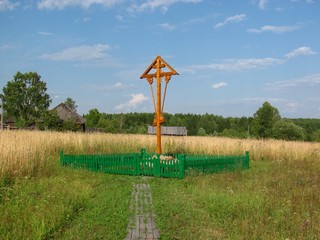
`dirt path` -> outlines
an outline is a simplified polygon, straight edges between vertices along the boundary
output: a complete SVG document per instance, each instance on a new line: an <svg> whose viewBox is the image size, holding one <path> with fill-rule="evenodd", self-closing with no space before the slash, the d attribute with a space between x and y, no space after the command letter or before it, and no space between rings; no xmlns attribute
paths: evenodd
<svg viewBox="0 0 320 240"><path fill-rule="evenodd" d="M136 184L133 186L131 203L130 206L130 211L132 212L132 216L129 220L129 223L127 228L128 234L125 240L141 240L139 239L152 240L159 239L160 235L158 229L156 228L155 217L154 211L152 203L152 195L150 189L149 184L142 183L144 184Z"/></svg>

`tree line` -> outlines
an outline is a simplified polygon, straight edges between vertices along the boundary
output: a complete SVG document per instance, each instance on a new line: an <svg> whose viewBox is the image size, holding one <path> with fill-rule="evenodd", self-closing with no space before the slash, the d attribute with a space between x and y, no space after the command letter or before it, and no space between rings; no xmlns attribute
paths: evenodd
<svg viewBox="0 0 320 240"><path fill-rule="evenodd" d="M266 101L257 111L253 117L224 117L212 114L191 114L175 113L177 114L163 113L166 120L163 126L185 126L188 131L188 135L195 136L219 136L237 138L271 138L288 140L313 141L320 141L320 119L293 119L281 118L278 110ZM102 113L97 109L91 109L88 114L84 115L86 121L87 128L98 129L105 132L116 133L147 134L147 126L151 125L155 116L154 113L118 113L116 114Z"/></svg>
<svg viewBox="0 0 320 240"><path fill-rule="evenodd" d="M281 118L278 109L266 101L255 113L252 117L224 117L212 114L194 114L190 113L186 114L178 113L174 114L164 113L165 121L164 126L185 126L188 131L188 135L197 136L220 136L238 138L271 138L289 140L312 141L316 141L320 142L320 119L291 119ZM3 92L0 96L5 112L6 117L12 118L17 127L24 127L34 123L41 130L49 130L64 131L69 130L76 131L80 129L72 119L62 122L59 118L56 113L48 109L51 102L50 96L46 93L47 89L46 84L36 72L22 73L18 72L10 82L3 88ZM120 113L114 114L106 113L102 113L97 109L91 109L85 116L87 129L94 131L98 130L103 132L116 133L147 134L147 126L152 124L154 117L154 113ZM77 105L74 100L68 97L64 103L76 112Z"/></svg>

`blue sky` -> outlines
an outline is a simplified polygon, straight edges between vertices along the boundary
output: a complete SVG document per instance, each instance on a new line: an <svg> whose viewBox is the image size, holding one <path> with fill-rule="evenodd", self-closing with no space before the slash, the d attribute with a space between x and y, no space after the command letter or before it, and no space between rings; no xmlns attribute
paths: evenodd
<svg viewBox="0 0 320 240"><path fill-rule="evenodd" d="M216 0L131 0L34 0L26 1L0 0L0 86L1 90L17 71L23 72L36 71L47 84L48 92L53 100L52 107L70 97L76 101L79 113L83 114L94 108L106 113L129 112L153 112L153 107L151 91L148 82L140 76L155 58L158 54L180 74L169 81L164 111L172 113L210 113L218 115L235 117L252 116L266 100L278 108L282 117L299 118L320 118L320 2L316 0Z"/></svg>

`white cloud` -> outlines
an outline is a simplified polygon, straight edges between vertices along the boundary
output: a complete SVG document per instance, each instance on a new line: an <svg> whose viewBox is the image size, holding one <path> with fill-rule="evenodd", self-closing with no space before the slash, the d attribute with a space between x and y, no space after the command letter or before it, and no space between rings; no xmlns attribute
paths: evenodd
<svg viewBox="0 0 320 240"><path fill-rule="evenodd" d="M219 28L231 23L235 23L240 22L244 20L246 16L246 14L237 14L239 15L235 15L227 18L222 22L216 24L215 27L215 28Z"/></svg>
<svg viewBox="0 0 320 240"><path fill-rule="evenodd" d="M316 2L314 1L316 0L306 0L304 2L311 4ZM302 0L291 0L291 2L299 2Z"/></svg>
<svg viewBox="0 0 320 240"><path fill-rule="evenodd" d="M48 36L53 35L53 33L41 31L39 32L38 33L38 34Z"/></svg>
<svg viewBox="0 0 320 240"><path fill-rule="evenodd" d="M318 86L319 88L320 84L320 74L315 74L313 75L306 76L304 77L296 80L292 80L295 82L299 85L306 85L312 87Z"/></svg>
<svg viewBox="0 0 320 240"><path fill-rule="evenodd" d="M125 19L120 15L116 15L116 19L121 22Z"/></svg>
<svg viewBox="0 0 320 240"><path fill-rule="evenodd" d="M262 10L264 10L266 5L268 2L268 0L259 0L258 7Z"/></svg>
<svg viewBox="0 0 320 240"><path fill-rule="evenodd" d="M74 21L77 25L78 24L87 23L91 21L91 18L89 17L83 17L85 18L77 19Z"/></svg>
<svg viewBox="0 0 320 240"><path fill-rule="evenodd" d="M166 12L169 8L169 6L178 3L199 3L203 0L147 0L142 3L142 4L139 5L135 2L133 2L133 3L128 10L131 11L143 12L144 11L150 10L152 11L156 9L160 9L164 12Z"/></svg>
<svg viewBox="0 0 320 240"><path fill-rule="evenodd" d="M275 98L259 97L250 97L246 98L243 98L235 100L238 102L240 101L245 102L255 102L253 103L259 102L263 103L264 102L271 102L275 103L286 102L286 100L282 98Z"/></svg>
<svg viewBox="0 0 320 240"><path fill-rule="evenodd" d="M226 87L228 84L224 82L218 82L220 83L216 83L212 85L213 90L214 89L218 89L224 87Z"/></svg>
<svg viewBox="0 0 320 240"><path fill-rule="evenodd" d="M300 56L310 55L317 54L316 52L312 51L310 47L306 47L305 46L295 49L292 51L286 54L285 57L289 59L292 58L294 58Z"/></svg>
<svg viewBox="0 0 320 240"><path fill-rule="evenodd" d="M296 102L289 102L285 104L285 109L282 110L282 112L287 113L293 113L297 111L302 105L300 103Z"/></svg>
<svg viewBox="0 0 320 240"><path fill-rule="evenodd" d="M320 73L316 74L310 75L297 79L294 79L282 81L278 81L274 83L270 83L266 86L272 90L284 90L289 89L296 88L301 90L302 88L306 89L306 88L310 90L311 89L319 88L320 86Z"/></svg>
<svg viewBox="0 0 320 240"><path fill-rule="evenodd" d="M79 6L83 8L90 8L92 4L93 5L95 4L104 6L109 8L115 5L121 1L115 0L40 0L37 5L39 9L56 9L54 8L62 9L66 7L73 6Z"/></svg>
<svg viewBox="0 0 320 240"><path fill-rule="evenodd" d="M86 89L86 90L91 89L89 90L100 91L110 92L115 91L120 91L124 89L126 89L133 86L132 84L128 85L121 83L122 82L117 82L117 83L110 85L105 85L87 84L83 85L82 87Z"/></svg>
<svg viewBox="0 0 320 240"><path fill-rule="evenodd" d="M296 30L300 27L296 25L286 26L276 26L266 25L264 26L263 26L258 29L250 29L246 30L249 32L256 33L268 32L279 33L291 32Z"/></svg>
<svg viewBox="0 0 320 240"><path fill-rule="evenodd" d="M80 61L89 60L102 59L108 56L106 52L106 51L110 49L110 46L106 44L98 44L96 45L91 45L93 46L85 45L84 45L77 47L66 48L60 52L48 54L44 54L40 56L41 59L45 59L55 61Z"/></svg>
<svg viewBox="0 0 320 240"><path fill-rule="evenodd" d="M113 85L112 84L112 89L120 89L124 88L124 85L121 83L119 82L117 83Z"/></svg>
<svg viewBox="0 0 320 240"><path fill-rule="evenodd" d="M173 24L167 23L162 23L164 24L159 24L160 27L166 30L172 30L176 29L177 26Z"/></svg>
<svg viewBox="0 0 320 240"><path fill-rule="evenodd" d="M118 82L110 86L100 87L102 86L96 86L102 90L109 91L116 91L125 89L129 87L129 86L124 84L120 82Z"/></svg>
<svg viewBox="0 0 320 240"><path fill-rule="evenodd" d="M264 68L270 66L282 64L285 62L284 60L272 58L250 58L248 59L229 59L225 60L221 63L216 63L201 65L195 65L188 67L186 71L193 72L197 70L211 70L232 71L236 71L247 70Z"/></svg>
<svg viewBox="0 0 320 240"><path fill-rule="evenodd" d="M17 2L14 3L8 0L0 0L0 13L1 11L12 10L20 4L21 3Z"/></svg>
<svg viewBox="0 0 320 240"><path fill-rule="evenodd" d="M130 98L129 102L117 105L115 108L116 110L120 111L127 112L131 111L135 109L140 105L149 100L149 98L145 96L141 93L139 94L131 94L131 100Z"/></svg>
<svg viewBox="0 0 320 240"><path fill-rule="evenodd" d="M199 24L205 22L208 17L204 16L205 17L194 18L190 19L185 22L185 24Z"/></svg>
<svg viewBox="0 0 320 240"><path fill-rule="evenodd" d="M2 45L0 47L0 52L2 50L6 50L14 48L12 47L14 46L7 44Z"/></svg>

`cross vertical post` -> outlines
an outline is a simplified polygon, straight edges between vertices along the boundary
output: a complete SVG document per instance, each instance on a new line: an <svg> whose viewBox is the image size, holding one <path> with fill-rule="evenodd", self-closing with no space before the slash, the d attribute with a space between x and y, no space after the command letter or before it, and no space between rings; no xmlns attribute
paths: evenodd
<svg viewBox="0 0 320 240"><path fill-rule="evenodd" d="M157 119L157 151L155 151L159 154L161 154L162 151L161 146L161 125L160 118L162 114L161 109L161 82L162 80L160 74L161 70L160 66L161 62L159 58L157 58L157 111L156 115Z"/></svg>
<svg viewBox="0 0 320 240"><path fill-rule="evenodd" d="M161 124L165 122L164 116L163 115L163 111L164 103L167 87L172 75L180 75L176 71L159 56L156 57L156 58L140 77L139 79L146 78L150 85L154 107L155 117L152 125L157 127L157 147L156 154L162 154L161 143ZM164 94L163 98L163 102L161 102L162 94L161 87L162 77L165 77L166 82ZM157 95L156 96L156 104L155 102L153 88L152 86L153 82L153 78L156 78ZM166 68L170 71L163 71L162 68ZM157 72L150 72L154 70Z"/></svg>

